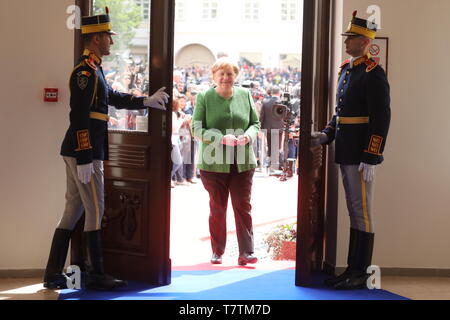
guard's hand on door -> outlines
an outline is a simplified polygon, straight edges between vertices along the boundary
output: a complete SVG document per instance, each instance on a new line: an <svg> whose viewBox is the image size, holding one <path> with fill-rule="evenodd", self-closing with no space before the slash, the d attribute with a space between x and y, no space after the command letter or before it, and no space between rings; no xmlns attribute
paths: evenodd
<svg viewBox="0 0 450 320"><path fill-rule="evenodd" d="M165 104L167 104L170 96L165 92L163 91L167 88L163 87L162 87L151 96L144 99L144 106L165 111L166 109Z"/></svg>
<svg viewBox="0 0 450 320"><path fill-rule="evenodd" d="M313 132L311 136L311 146L314 147L321 145L322 145L328 142L328 137L325 133L321 132Z"/></svg>

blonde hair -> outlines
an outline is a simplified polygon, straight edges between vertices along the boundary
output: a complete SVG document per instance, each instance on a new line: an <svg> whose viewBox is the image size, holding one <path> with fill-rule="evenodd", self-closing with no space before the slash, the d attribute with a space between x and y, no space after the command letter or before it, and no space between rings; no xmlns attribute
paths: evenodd
<svg viewBox="0 0 450 320"><path fill-rule="evenodd" d="M236 78L239 75L240 71L239 66L235 63L230 60L231 59L225 58L220 58L213 64L212 69L212 73L214 74L221 69L229 68L232 69L235 74Z"/></svg>

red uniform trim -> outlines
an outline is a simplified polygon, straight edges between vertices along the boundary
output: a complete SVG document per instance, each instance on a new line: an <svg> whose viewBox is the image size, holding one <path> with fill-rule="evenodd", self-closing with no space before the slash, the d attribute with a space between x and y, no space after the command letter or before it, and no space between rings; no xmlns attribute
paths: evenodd
<svg viewBox="0 0 450 320"><path fill-rule="evenodd" d="M95 71L97 70L97 68L93 60L91 59L85 59L85 63L91 68Z"/></svg>
<svg viewBox="0 0 450 320"><path fill-rule="evenodd" d="M80 151L85 150L92 149L92 147L90 143L89 132L88 130L81 130L77 131L77 136L78 148L74 151Z"/></svg>
<svg viewBox="0 0 450 320"><path fill-rule="evenodd" d="M368 148L365 152L376 155L381 155L381 153L380 152L383 140L383 137L375 135L372 135Z"/></svg>
<svg viewBox="0 0 450 320"><path fill-rule="evenodd" d="M367 65L366 72L369 72L376 68L378 64L377 62L371 59L369 59L365 61L366 65Z"/></svg>
<svg viewBox="0 0 450 320"><path fill-rule="evenodd" d="M350 63L350 60L348 59L344 61L340 67L341 68L345 67L346 65Z"/></svg>

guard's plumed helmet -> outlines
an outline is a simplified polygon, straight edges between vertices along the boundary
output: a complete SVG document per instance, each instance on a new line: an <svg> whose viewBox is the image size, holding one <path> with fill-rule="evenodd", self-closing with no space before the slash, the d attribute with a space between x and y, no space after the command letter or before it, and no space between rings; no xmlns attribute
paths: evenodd
<svg viewBox="0 0 450 320"><path fill-rule="evenodd" d="M378 26L374 23L370 21L362 19L356 17L358 11L354 11L353 14L352 19L347 29L342 35L343 36L352 36L359 35L364 36L370 39L375 39L377 31Z"/></svg>
<svg viewBox="0 0 450 320"><path fill-rule="evenodd" d="M94 33L105 32L112 35L117 35L117 32L112 31L112 27L109 14L109 9L107 6L105 9L106 14L102 15L90 16L82 17L81 28L82 34L87 34Z"/></svg>

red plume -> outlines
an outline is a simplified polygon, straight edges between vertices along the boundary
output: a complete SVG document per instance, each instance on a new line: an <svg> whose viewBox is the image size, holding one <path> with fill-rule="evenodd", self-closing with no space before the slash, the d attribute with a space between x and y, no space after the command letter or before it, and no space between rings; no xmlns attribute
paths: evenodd
<svg viewBox="0 0 450 320"><path fill-rule="evenodd" d="M109 8L107 7L105 7L106 15L109 15Z"/></svg>
<svg viewBox="0 0 450 320"><path fill-rule="evenodd" d="M353 18L355 18L357 14L357 10L356 9L353 13Z"/></svg>

